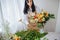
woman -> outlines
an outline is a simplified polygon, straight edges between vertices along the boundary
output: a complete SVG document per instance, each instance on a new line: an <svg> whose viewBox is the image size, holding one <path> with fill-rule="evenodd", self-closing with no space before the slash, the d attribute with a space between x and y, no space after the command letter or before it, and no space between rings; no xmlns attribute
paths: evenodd
<svg viewBox="0 0 60 40"><path fill-rule="evenodd" d="M32 15L35 15L35 11L36 11L36 9L33 0L25 0L25 7L24 7L24 17L25 19L24 19L24 22L25 22L26 26L28 25L29 26L28 24L31 24L28 21L28 17ZM24 28L27 28L27 27L24 27ZM31 25L30 26L31 26Z"/></svg>
<svg viewBox="0 0 60 40"><path fill-rule="evenodd" d="M33 0L25 0L25 5L24 10L24 14L28 14L28 12L35 12L36 11L35 6Z"/></svg>
<svg viewBox="0 0 60 40"><path fill-rule="evenodd" d="M38 8L36 10L36 6L34 4L33 0L25 0L24 12L24 17L23 21L26 26L23 28L26 29L28 24L29 24L28 19L29 16L34 15L35 15L36 11L38 12L38 9L37 11Z"/></svg>

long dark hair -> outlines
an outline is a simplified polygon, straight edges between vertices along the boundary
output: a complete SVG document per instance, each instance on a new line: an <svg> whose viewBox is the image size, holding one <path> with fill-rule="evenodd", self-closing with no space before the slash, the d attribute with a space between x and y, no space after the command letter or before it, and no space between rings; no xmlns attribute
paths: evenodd
<svg viewBox="0 0 60 40"><path fill-rule="evenodd" d="M25 0L25 5L24 10L24 14L27 14L28 12L29 7L27 3L28 1L29 0ZM32 4L31 9L32 7L32 12L36 11L35 8L35 6L33 0L32 0Z"/></svg>

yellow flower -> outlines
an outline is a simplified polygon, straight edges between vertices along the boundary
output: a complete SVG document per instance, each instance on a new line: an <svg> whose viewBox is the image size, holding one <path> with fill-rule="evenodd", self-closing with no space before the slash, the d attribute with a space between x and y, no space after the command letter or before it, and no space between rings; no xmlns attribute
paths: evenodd
<svg viewBox="0 0 60 40"><path fill-rule="evenodd" d="M41 19L44 15L41 13L37 15L38 19Z"/></svg>
<svg viewBox="0 0 60 40"><path fill-rule="evenodd" d="M45 18L43 16L42 21L45 21Z"/></svg>
<svg viewBox="0 0 60 40"><path fill-rule="evenodd" d="M41 19L44 15L45 14L40 13L39 17L40 16Z"/></svg>
<svg viewBox="0 0 60 40"><path fill-rule="evenodd" d="M43 14L44 12L45 11L40 12Z"/></svg>
<svg viewBox="0 0 60 40"><path fill-rule="evenodd" d="M35 20L34 19L30 19L30 23L35 23Z"/></svg>
<svg viewBox="0 0 60 40"><path fill-rule="evenodd" d="M38 22L38 19L35 19L36 22Z"/></svg>
<svg viewBox="0 0 60 40"><path fill-rule="evenodd" d="M42 22L42 18L41 17L38 21L38 22Z"/></svg>
<svg viewBox="0 0 60 40"><path fill-rule="evenodd" d="M47 11L42 9L42 12L40 13L45 14L43 13L47 14L44 16L48 17L48 12Z"/></svg>

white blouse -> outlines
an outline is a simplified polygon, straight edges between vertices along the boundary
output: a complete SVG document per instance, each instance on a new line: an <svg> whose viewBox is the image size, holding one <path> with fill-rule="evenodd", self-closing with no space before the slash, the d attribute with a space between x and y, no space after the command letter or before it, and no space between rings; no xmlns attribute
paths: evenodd
<svg viewBox="0 0 60 40"><path fill-rule="evenodd" d="M26 30L27 28L27 24L30 24L28 23L27 14L24 14L23 22L25 23L24 29ZM39 13L41 12L39 8L37 6L36 8L36 12ZM32 13L32 9L30 8L28 11L28 13Z"/></svg>

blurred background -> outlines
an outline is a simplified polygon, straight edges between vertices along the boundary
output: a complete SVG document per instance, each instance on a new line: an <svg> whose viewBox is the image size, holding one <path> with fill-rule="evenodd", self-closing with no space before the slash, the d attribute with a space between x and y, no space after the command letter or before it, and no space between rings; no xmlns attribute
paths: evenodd
<svg viewBox="0 0 60 40"><path fill-rule="evenodd" d="M23 26L24 24L20 23L19 20L19 19L24 17L23 10L24 9L24 2L25 2L25 0L0 0L0 32L4 32L5 30L4 30L5 28L8 29L10 33L15 33L16 31L18 31L18 30L23 30L24 26ZM60 0L34 0L34 4L35 4L35 6L37 6L41 10L41 9L47 10L48 12L50 12L50 13L55 15L55 19L51 19L51 20L49 20L49 22L47 22L47 24L45 25L44 31L47 31L47 32L60 32ZM7 27L7 28L6 27ZM9 28L9 29L8 29Z"/></svg>

